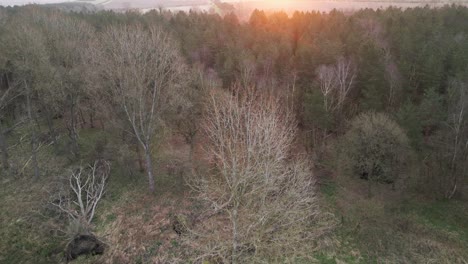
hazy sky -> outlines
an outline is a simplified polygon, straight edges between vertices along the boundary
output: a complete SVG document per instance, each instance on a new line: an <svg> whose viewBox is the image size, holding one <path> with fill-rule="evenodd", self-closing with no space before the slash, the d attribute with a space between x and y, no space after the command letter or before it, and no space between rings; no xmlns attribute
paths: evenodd
<svg viewBox="0 0 468 264"><path fill-rule="evenodd" d="M0 0L0 5L5 5L3 6L10 5L22 5L30 3L39 3L37 4L52 3L69 2L73 0Z"/></svg>

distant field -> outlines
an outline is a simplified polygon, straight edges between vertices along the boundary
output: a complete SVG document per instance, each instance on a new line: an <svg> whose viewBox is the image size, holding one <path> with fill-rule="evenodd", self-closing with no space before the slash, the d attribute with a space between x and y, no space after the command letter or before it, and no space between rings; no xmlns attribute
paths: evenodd
<svg viewBox="0 0 468 264"><path fill-rule="evenodd" d="M333 9L348 11L364 8L385 8L391 6L395 6L403 8L408 8L427 5L435 7L453 3L465 5L468 5L468 0L458 1L449 0L445 1L430 0L426 1L404 0L397 1L385 0L357 0L353 1L341 0L262 0L250 1L226 0L225 2L232 3L239 10L248 12L254 9L272 10L282 10L288 12L298 10L309 11L313 10L324 11L329 11ZM91 3L102 6L107 9L114 9L118 10L129 9L135 9L148 10L152 9L163 8L175 11L188 11L192 9L207 11L212 7L212 0L0 0L0 5L22 5L30 3L44 4L49 3L72 2L80 2Z"/></svg>
<svg viewBox="0 0 468 264"><path fill-rule="evenodd" d="M261 0L253 1L247 1L229 0L224 2L232 3L238 9L248 11L255 9L272 10L283 10L289 12L297 10L309 11L314 10L325 11L329 11L333 9L346 10L354 10L364 8L385 8L391 6L396 6L406 8L428 5L435 7L450 3L459 3L467 5L468 1L387 1L385 0L381 1L375 0L363 1L327 0L314 0L310 1L306 0L298 0L280 1L282 0L270 1ZM212 7L211 0L175 0L171 1L163 0L109 0L103 7L110 9L126 9L130 8L139 9L151 9L160 7L176 11L188 11L191 9L195 9L207 11Z"/></svg>
<svg viewBox="0 0 468 264"><path fill-rule="evenodd" d="M170 1L164 0L110 0L104 5L106 8L113 9L135 8L138 9L155 8L162 7L166 8L177 7L193 7L206 5L210 5L210 1L206 0L174 0Z"/></svg>

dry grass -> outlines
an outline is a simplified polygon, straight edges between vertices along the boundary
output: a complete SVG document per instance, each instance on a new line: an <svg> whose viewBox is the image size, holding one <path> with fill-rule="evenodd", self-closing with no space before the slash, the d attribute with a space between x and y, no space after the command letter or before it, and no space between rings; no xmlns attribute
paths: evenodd
<svg viewBox="0 0 468 264"><path fill-rule="evenodd" d="M34 179L30 162L28 162L30 155L30 148L29 141L25 140L15 144L11 143L10 158L12 167L10 171L1 173L0 202L0 263L52 263L60 261L62 257L63 235L55 219L55 214L48 208L49 192L52 185L68 162L65 157L53 155L53 146L44 143L38 153L38 160L41 165L41 174L39 179Z"/></svg>
<svg viewBox="0 0 468 264"><path fill-rule="evenodd" d="M392 190L391 185L373 185L374 196L370 199L366 197L366 183L361 180L351 180L338 177L333 182L329 182L321 187L323 195L329 206L341 220L340 224L335 233L340 242L336 246L333 251L321 256L321 263L339 263L343 261L347 263L456 263L466 264L468 260L468 225L466 221L468 217L468 208L465 203L456 201L437 202L424 200L408 196L403 189Z"/></svg>
<svg viewBox="0 0 468 264"><path fill-rule="evenodd" d="M171 219L171 215L181 213L185 213L190 204L185 197L175 197L169 194L164 194L156 198L152 195L136 193L126 193L121 202L114 205L101 215L100 222L102 223L97 232L98 236L102 237L109 247L103 256L97 258L94 263L165 263L172 262L177 260L176 255L173 248L176 243L181 243L178 235L172 230Z"/></svg>
<svg viewBox="0 0 468 264"><path fill-rule="evenodd" d="M96 233L109 247L102 256L98 256L79 259L77 263L173 263L182 262L186 253L183 247L183 240L172 229L171 216L179 214L188 215L193 209L192 202L183 178L186 171L187 155L188 149L179 137L173 136L164 143L157 155L156 170L156 194L148 194L145 175L137 172L134 180L129 179L127 175L119 175L127 172L122 168L117 168L110 183L109 196L104 199L96 220Z"/></svg>

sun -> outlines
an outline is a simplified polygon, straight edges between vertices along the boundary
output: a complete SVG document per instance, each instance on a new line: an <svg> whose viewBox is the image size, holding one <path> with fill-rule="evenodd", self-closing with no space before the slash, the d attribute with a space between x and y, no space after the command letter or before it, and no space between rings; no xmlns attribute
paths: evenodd
<svg viewBox="0 0 468 264"><path fill-rule="evenodd" d="M276 9L287 9L291 4L291 0L263 0L264 3L266 7Z"/></svg>

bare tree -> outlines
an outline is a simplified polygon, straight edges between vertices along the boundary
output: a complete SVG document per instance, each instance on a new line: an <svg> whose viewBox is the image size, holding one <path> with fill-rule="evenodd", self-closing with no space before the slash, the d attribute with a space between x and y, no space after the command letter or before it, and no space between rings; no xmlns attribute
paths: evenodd
<svg viewBox="0 0 468 264"><path fill-rule="evenodd" d="M5 84L5 88L0 84L0 146L2 165L4 170L8 170L10 166L9 159L7 137L7 135L11 128L5 128L3 124L4 122L6 108L19 96L22 94L22 90L18 87L12 85L9 80L8 76L9 75L5 73L0 76L0 82Z"/></svg>
<svg viewBox="0 0 468 264"><path fill-rule="evenodd" d="M342 109L346 98L349 93L353 87L356 74L356 71L354 66L350 59L347 59L343 57L340 57L337 62L335 68L335 73L338 84L338 99L337 106L338 110Z"/></svg>
<svg viewBox="0 0 468 264"><path fill-rule="evenodd" d="M335 103L333 94L335 93L337 85L337 80L335 79L334 68L331 66L324 65L320 65L316 71L318 81L320 89L322 93L324 101L324 107L327 112L329 112L332 110Z"/></svg>
<svg viewBox="0 0 468 264"><path fill-rule="evenodd" d="M116 27L110 28L105 32L91 55L95 68L99 73L104 85L108 87L112 97L113 102L121 108L132 129L134 135L144 150L150 191L154 192L155 188L152 157L153 147L153 139L158 130L162 129L164 113L171 107L171 103L174 98L175 90L182 85L184 65L181 60L175 43L168 35L160 29L152 27L147 30L138 25L134 26Z"/></svg>
<svg viewBox="0 0 468 264"><path fill-rule="evenodd" d="M175 118L173 119L178 133L182 135L190 148L189 153L189 160L193 163L193 158L195 146L195 140L200 129L200 124L206 103L208 93L217 87L221 87L221 82L213 71L206 70L203 65L197 64L192 67L191 76L191 84L186 86L182 91L182 96L184 100L179 104Z"/></svg>
<svg viewBox="0 0 468 264"><path fill-rule="evenodd" d="M447 124L449 129L447 146L448 146L450 155L449 170L449 179L447 179L449 188L446 192L445 197L451 199L455 194L460 183L462 179L461 178L465 175L468 170L468 117L467 113L468 109L468 85L460 80L452 80L450 86L449 101L450 99Z"/></svg>
<svg viewBox="0 0 468 264"><path fill-rule="evenodd" d="M35 115L33 115L32 96L32 90L30 86L28 84L26 80L24 80L24 84L26 92L26 100L27 114L29 122L28 126L31 134L31 154L32 152L31 158L33 166L34 174L35 178L38 178L40 174L38 161L37 158L38 146L37 133L36 128L34 123L35 119Z"/></svg>
<svg viewBox="0 0 468 264"><path fill-rule="evenodd" d="M428 152L424 162L425 173L429 178L429 180L425 179L423 183L428 185L431 196L435 194L444 199L451 199L458 193L464 190L468 180L467 174L468 170L468 82L462 78L451 78L448 83L446 109L441 109L442 115L439 129L433 133L427 142L433 151ZM434 107L432 103L429 107Z"/></svg>
<svg viewBox="0 0 468 264"><path fill-rule="evenodd" d="M325 65L319 66L316 72L319 86L324 98L324 107L327 112L341 111L344 105L346 98L353 87L356 74L356 70L354 65L351 60L343 57L339 57L334 65L329 66Z"/></svg>
<svg viewBox="0 0 468 264"><path fill-rule="evenodd" d="M240 56L239 67L239 79L238 79L242 86L246 87L250 86L255 85L257 81L256 78L256 62L252 55L246 52L242 52Z"/></svg>
<svg viewBox="0 0 468 264"><path fill-rule="evenodd" d="M47 116L50 130L54 130L51 124L51 113L55 111L59 111L66 114L66 126L71 145L71 151L77 159L80 155L78 142L79 136L78 126L79 122L79 115L82 111L81 103L87 99L89 92L85 83L85 69L87 66L84 60L84 53L90 44L90 40L94 38L94 29L87 23L75 18L64 15L58 12L51 12L49 16L41 16L36 19L43 24L43 33L47 38L48 43L47 47L50 55L50 61L54 68L54 78L49 85L40 91L43 95L42 102L43 108L49 113Z"/></svg>
<svg viewBox="0 0 468 264"><path fill-rule="evenodd" d="M48 54L46 50L45 39L35 27L31 26L28 20L24 21L20 19L25 19L25 13L23 16L19 16L16 20L9 21L8 32L7 37L3 38L1 42L2 46L7 49L6 54L7 58L12 70L12 78L9 85L18 89L14 92L22 94L24 91L26 102L26 120L28 120L28 130L31 141L31 158L35 177L39 177L39 165L37 159L37 154L39 146L37 137L38 133L37 122L37 107L34 102L38 96L38 90L47 85L47 80L51 75L51 69Z"/></svg>
<svg viewBox="0 0 468 264"><path fill-rule="evenodd" d="M390 88L389 92L388 101L389 105L391 105L397 102L397 97L399 90L400 92L402 81L402 75L395 61L392 56L391 52L389 48L388 48L384 50L385 54L384 56L385 66L385 77L389 84L389 88Z"/></svg>
<svg viewBox="0 0 468 264"><path fill-rule="evenodd" d="M235 96L213 93L206 118L204 130L209 141L207 151L212 160L213 172L195 179L192 183L200 198L210 206L210 216L216 215L228 221L227 227L210 227L210 220L205 220L205 226L196 231L200 239L207 239L201 244L208 245L201 257L214 256L221 258L230 263L240 263L246 257L259 256L270 259L289 253L293 254L294 248L300 246L300 242L311 238L307 228L318 211L314 194L314 179L307 161L292 154L293 143L297 127L290 114L282 109L276 100L263 97L259 94L249 92L246 96L240 94L246 91L237 90Z"/></svg>
<svg viewBox="0 0 468 264"><path fill-rule="evenodd" d="M384 28L380 22L375 19L369 18L364 18L359 20L359 24L364 30L369 38L373 40L374 44L383 51L383 59L385 67L385 78L389 85L388 104L391 105L396 103L398 93L401 88L402 82L402 75L392 54L390 46L390 41L386 38Z"/></svg>
<svg viewBox="0 0 468 264"><path fill-rule="evenodd" d="M52 203L55 206L62 212L66 213L71 221L72 222L77 222L86 228L88 228L95 214L96 207L104 195L106 190L106 186L110 171L110 164L106 161L99 160L94 162L94 164L83 167L81 166L71 172L68 180L68 184L57 196Z"/></svg>

